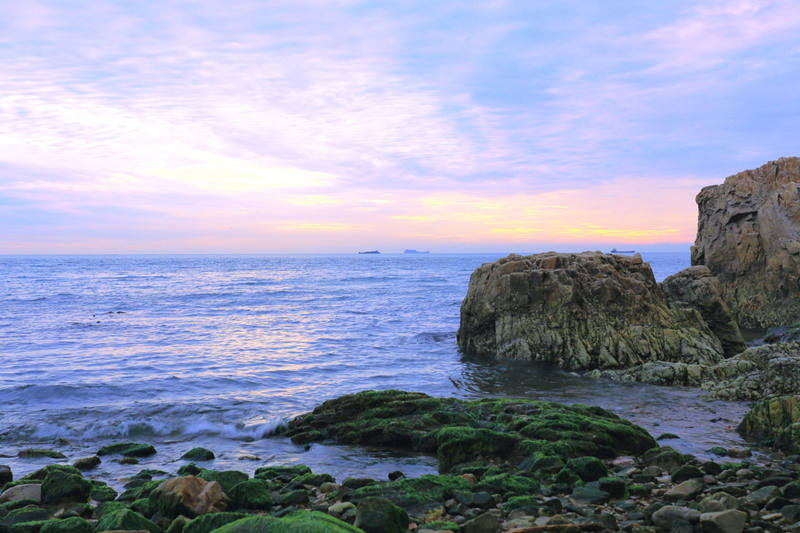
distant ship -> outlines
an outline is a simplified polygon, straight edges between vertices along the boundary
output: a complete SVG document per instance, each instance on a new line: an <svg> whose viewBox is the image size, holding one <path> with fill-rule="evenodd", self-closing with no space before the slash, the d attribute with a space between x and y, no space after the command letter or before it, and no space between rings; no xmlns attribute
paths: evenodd
<svg viewBox="0 0 800 533"><path fill-rule="evenodd" d="M420 251L413 249L407 249L402 253L407 254L428 254L431 252L427 251Z"/></svg>
<svg viewBox="0 0 800 533"><path fill-rule="evenodd" d="M372 250L370 251L361 251L357 253L359 254L379 254L381 253L377 250Z"/></svg>
<svg viewBox="0 0 800 533"><path fill-rule="evenodd" d="M616 254L631 253L635 253L635 250L617 250L616 248L612 248L611 252L609 253Z"/></svg>

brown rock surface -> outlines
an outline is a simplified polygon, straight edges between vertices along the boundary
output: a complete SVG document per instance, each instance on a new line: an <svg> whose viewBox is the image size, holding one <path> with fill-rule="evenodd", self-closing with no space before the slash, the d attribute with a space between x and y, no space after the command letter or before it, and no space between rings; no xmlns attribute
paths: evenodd
<svg viewBox="0 0 800 533"><path fill-rule="evenodd" d="M709 364L719 362L723 352L721 344L696 309L670 307L649 266L638 254L632 257L589 252L566 254L549 252L525 257L512 254L496 262L484 264L472 274L467 295L462 305L458 342L462 352L501 358L539 360L568 369L625 368L656 360Z"/></svg>
<svg viewBox="0 0 800 533"><path fill-rule="evenodd" d="M190 517L196 516L210 512L220 512L225 510L229 499L220 486L216 481L209 482L203 479L192 476L184 476L164 480L160 485L151 492L150 497L151 509L156 509L165 516L176 516L180 514Z"/></svg>
<svg viewBox="0 0 800 533"><path fill-rule="evenodd" d="M666 278L661 285L670 305L674 307L685 307L697 309L703 317L711 330L721 341L725 355L729 357L746 350L746 345L739 328L729 308L722 299L722 289L720 283L707 267L703 265L696 265L688 268Z"/></svg>
<svg viewBox="0 0 800 533"><path fill-rule="evenodd" d="M721 283L723 297L742 327L755 328L786 325L800 320L800 158L792 157L770 162L757 169L744 171L727 178L723 184L703 188L696 198L699 210L697 238L692 251L692 265L706 265Z"/></svg>

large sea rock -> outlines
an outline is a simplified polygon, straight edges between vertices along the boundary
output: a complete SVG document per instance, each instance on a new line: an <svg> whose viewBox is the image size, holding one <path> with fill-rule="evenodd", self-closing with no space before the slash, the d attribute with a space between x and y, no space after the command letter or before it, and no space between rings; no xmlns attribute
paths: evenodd
<svg viewBox="0 0 800 533"><path fill-rule="evenodd" d="M484 264L471 275L467 296L462 304L458 343L463 352L498 358L535 360L574 370L632 367L656 360L708 365L718 362L724 356L723 344L711 330L699 311L688 304L673 307L654 278L651 268L639 255L627 256L604 254L599 252L567 253L549 252L525 257L513 254L496 262Z"/></svg>
<svg viewBox="0 0 800 533"><path fill-rule="evenodd" d="M800 320L800 158L792 157L770 162L757 169L744 171L727 178L723 184L703 188L697 196L699 215L696 241L692 251L692 265L706 265L720 281L724 299L733 312L740 326L748 328L760 328L790 324Z"/></svg>

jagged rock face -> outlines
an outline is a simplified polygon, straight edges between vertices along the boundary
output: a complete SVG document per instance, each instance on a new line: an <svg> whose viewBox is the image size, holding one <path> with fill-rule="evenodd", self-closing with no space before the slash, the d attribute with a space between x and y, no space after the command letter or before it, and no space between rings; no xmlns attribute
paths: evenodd
<svg viewBox="0 0 800 533"><path fill-rule="evenodd" d="M511 255L496 262L484 264L472 274L467 295L462 305L458 342L462 352L500 358L538 360L569 369L584 369L630 367L654 360L679 361L690 363L713 364L721 358L723 351L720 341L710 330L697 310L686 308L671 308L655 279L650 267L638 254L632 257L589 252L570 254L549 252L525 257Z"/></svg>
<svg viewBox="0 0 800 533"><path fill-rule="evenodd" d="M684 307L697 309L703 317L711 330L721 341L725 356L729 357L746 350L746 345L739 328L730 310L722 298L722 289L720 283L706 266L700 265L690 267L666 278L661 285L670 305L674 307Z"/></svg>
<svg viewBox="0 0 800 533"><path fill-rule="evenodd" d="M786 325L800 320L800 158L792 157L770 162L755 170L748 170L727 178L723 184L703 188L696 198L699 209L698 229L695 245L692 249L692 265L706 265L721 283L724 298L742 327L757 328Z"/></svg>
<svg viewBox="0 0 800 533"><path fill-rule="evenodd" d="M773 444L778 448L791 453L800 453L800 395L787 395L767 399L760 402L751 409L736 429L745 438L763 441Z"/></svg>

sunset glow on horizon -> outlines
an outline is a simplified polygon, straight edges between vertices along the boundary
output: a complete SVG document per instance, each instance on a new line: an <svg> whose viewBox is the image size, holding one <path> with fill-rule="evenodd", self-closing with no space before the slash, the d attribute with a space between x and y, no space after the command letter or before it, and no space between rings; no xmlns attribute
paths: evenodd
<svg viewBox="0 0 800 533"><path fill-rule="evenodd" d="M442 252L497 252L630 246L686 250L695 237L697 214L694 198L703 186L721 183L726 176L797 152L800 5L790 0L678 1L663 6L576 2L384 3L349 0L315 1L155 3L26 1L0 1L0 253L274 253L428 250Z"/></svg>

